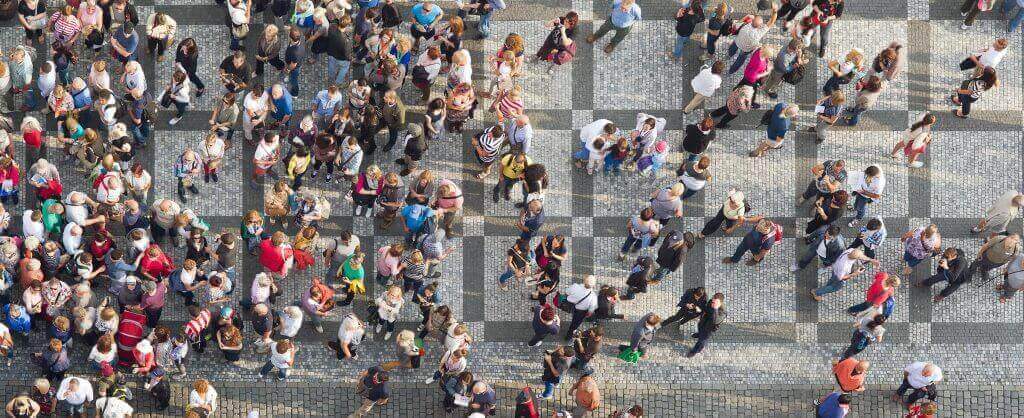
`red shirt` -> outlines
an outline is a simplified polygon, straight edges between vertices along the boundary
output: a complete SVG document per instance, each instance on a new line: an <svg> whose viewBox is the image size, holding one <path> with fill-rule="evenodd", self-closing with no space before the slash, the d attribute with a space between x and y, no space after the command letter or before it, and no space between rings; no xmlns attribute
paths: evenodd
<svg viewBox="0 0 1024 418"><path fill-rule="evenodd" d="M141 271L158 278L168 276L174 269L173 263L166 254L161 253L161 255L155 258L152 258L147 255L143 256L139 266Z"/></svg>
<svg viewBox="0 0 1024 418"><path fill-rule="evenodd" d="M26 131L23 135L24 142L30 147L38 149L42 146L42 131Z"/></svg>
<svg viewBox="0 0 1024 418"><path fill-rule="evenodd" d="M894 290L893 288L887 288L884 286L884 282L888 277L887 272L878 272L875 276L874 281L867 291L865 300L871 303L875 306L880 306L893 294Z"/></svg>

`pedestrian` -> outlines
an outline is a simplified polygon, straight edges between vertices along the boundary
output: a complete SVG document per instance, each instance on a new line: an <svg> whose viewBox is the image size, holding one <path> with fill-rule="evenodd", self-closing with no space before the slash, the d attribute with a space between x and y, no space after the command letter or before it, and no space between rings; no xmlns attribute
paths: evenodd
<svg viewBox="0 0 1024 418"><path fill-rule="evenodd" d="M401 287L393 285L387 288L376 300L379 319L375 329L375 333L379 334L383 331L383 340L388 340L394 331L400 310L404 303L404 297Z"/></svg>
<svg viewBox="0 0 1024 418"><path fill-rule="evenodd" d="M68 359L67 351L59 339L54 338L50 338L48 343L41 352L37 352L32 354L31 358L34 363L41 368L42 374L51 381L55 381L64 379L65 374L71 365Z"/></svg>
<svg viewBox="0 0 1024 418"><path fill-rule="evenodd" d="M876 251L887 236L887 231L881 218L877 217L868 221L864 226L860 227L857 238L852 242L848 248L856 248L863 247L864 254L871 258L875 258Z"/></svg>
<svg viewBox="0 0 1024 418"><path fill-rule="evenodd" d="M816 409L816 416L820 418L844 418L849 412L853 399L850 394L839 392L833 392L815 401Z"/></svg>
<svg viewBox="0 0 1024 418"><path fill-rule="evenodd" d="M980 270L985 281L991 280L991 271L1005 265L1015 258L1021 253L1020 236L1015 233L1009 233L996 235L986 240L979 250L976 258L970 263L965 273L967 282L973 279L974 275Z"/></svg>
<svg viewBox="0 0 1024 418"><path fill-rule="evenodd" d="M693 232L680 232L675 230L671 230L664 234L665 238L658 251L656 259L658 267L650 279L658 281L668 275L673 273L680 268L686 259L695 242L695 238Z"/></svg>
<svg viewBox="0 0 1024 418"><path fill-rule="evenodd" d="M481 172L476 175L476 179L482 179L489 175L492 166L494 162L499 156L501 150L507 142L502 124L496 124L486 129L473 137L471 143L478 161L482 167Z"/></svg>
<svg viewBox="0 0 1024 418"><path fill-rule="evenodd" d="M910 230L903 235L900 240L904 245L904 253L903 257L904 265L903 274L908 277L914 268L924 260L938 255L941 251L941 236L938 231L938 227L934 224ZM974 272L969 272L972 276Z"/></svg>
<svg viewBox="0 0 1024 418"><path fill-rule="evenodd" d="M583 418L600 408L601 404L601 395L599 386L591 374L584 374L578 378L576 382L570 390L569 394L573 397L575 406L572 409L572 416L576 418Z"/></svg>
<svg viewBox="0 0 1024 418"><path fill-rule="evenodd" d="M905 418L935 418L938 408L938 404L933 401L923 401L923 402L912 405L908 408L908 413Z"/></svg>
<svg viewBox="0 0 1024 418"><path fill-rule="evenodd" d="M768 96L773 99L777 99L777 90L784 80L784 78L787 74L791 74L795 71L803 71L803 67L808 61L803 55L805 44L801 39L792 39L785 48L779 51L772 62L771 72L767 79L764 83L763 88ZM782 7L786 8L789 3L784 2ZM808 1L806 0L792 0L795 1Z"/></svg>
<svg viewBox="0 0 1024 418"><path fill-rule="evenodd" d="M820 163L811 168L811 172L814 177L798 200L796 205L802 205L807 201L813 198L816 202L818 198L829 199L832 194L843 188L843 183L847 181L848 174L845 168L845 160L827 160Z"/></svg>
<svg viewBox="0 0 1024 418"><path fill-rule="evenodd" d="M959 67L961 71L965 71L972 70L972 75L977 76L981 75L985 68L995 68L1001 62L1008 52L1009 41L1005 38L997 38L991 46L983 48L981 51L971 54L960 63ZM1013 2L1007 2L1003 4L1012 6ZM1024 16L1024 13L1018 13L1017 16Z"/></svg>
<svg viewBox="0 0 1024 418"><path fill-rule="evenodd" d="M845 239L841 233L841 228L837 225L830 225L823 234L815 236L815 239L808 244L807 250L802 257L791 266L790 271L795 272L799 271L805 268L809 265L816 259L819 261L821 269L829 269L846 249Z"/></svg>
<svg viewBox="0 0 1024 418"><path fill-rule="evenodd" d="M722 262L728 264L733 264L739 262L744 254L748 251L752 253L752 258L745 263L750 267L761 262L771 249L775 243L781 242L783 230L781 226L767 219L761 218L756 225L743 239L732 256L724 258Z"/></svg>
<svg viewBox="0 0 1024 418"><path fill-rule="evenodd" d="M889 275L885 272L879 271L875 276L871 285L867 290L864 302L852 306L846 310L851 316L855 316L862 312L873 308L877 310L891 297L893 297L900 283L900 279L894 275Z"/></svg>
<svg viewBox="0 0 1024 418"><path fill-rule="evenodd" d="M520 231L520 239L525 241L527 245L543 226L545 219L545 215L542 200L538 199L534 199L529 201L525 208L520 212L516 226Z"/></svg>
<svg viewBox="0 0 1024 418"><path fill-rule="evenodd" d="M758 222L762 217L757 215L745 216L753 208L748 203L743 192L734 188L727 193L726 200L716 215L711 220L707 221L702 229L697 235L697 239L702 239L714 233L724 224L723 233L730 234L737 228L747 222Z"/></svg>
<svg viewBox="0 0 1024 418"><path fill-rule="evenodd" d="M363 398L362 403L358 409L347 417L352 418L358 418L364 416L370 412L374 406L378 406L382 407L388 403L390 395L389 380L388 372L384 370L381 366L373 366L360 374L357 392L361 394Z"/></svg>
<svg viewBox="0 0 1024 418"><path fill-rule="evenodd" d="M853 357L849 357L842 360L832 360L832 371L841 391L845 393L863 392L865 388L863 384L870 366L868 361L859 360Z"/></svg>
<svg viewBox="0 0 1024 418"><path fill-rule="evenodd" d="M661 317L654 313L647 313L635 324L628 344L620 344L618 347L620 355L627 352L632 353L637 353L640 358L645 356L647 347L654 339L655 334L661 326Z"/></svg>
<svg viewBox="0 0 1024 418"><path fill-rule="evenodd" d="M207 416L212 415L218 408L218 393L209 381L202 379L197 379L192 386L192 390L189 395L188 400L187 409L194 410L204 410Z"/></svg>
<svg viewBox="0 0 1024 418"><path fill-rule="evenodd" d="M999 85L999 81L995 69L987 66L980 75L974 76L964 81L954 92L950 97L953 104L960 107L951 111L954 115L961 118L967 118L971 110L972 104L981 98L982 94L990 89Z"/></svg>
<svg viewBox="0 0 1024 418"><path fill-rule="evenodd" d="M837 122L843 111L846 100L845 94L840 90L836 89L817 101L815 107L816 121L815 126L807 128L807 132L815 133L816 137L816 143L823 143L827 138L829 129Z"/></svg>
<svg viewBox="0 0 1024 418"><path fill-rule="evenodd" d="M508 290L508 281L514 277L518 282L522 282L533 275L531 269L534 259L534 254L529 242L529 240L519 238L507 252L506 267L505 271L498 279L499 288L503 290Z"/></svg>
<svg viewBox="0 0 1024 418"><path fill-rule="evenodd" d="M560 320L553 306L549 305L535 305L531 308L534 313L532 324L534 335L526 345L533 347L539 346L548 335L557 335L560 328Z"/></svg>
<svg viewBox="0 0 1024 418"><path fill-rule="evenodd" d="M971 232L977 234L989 230L995 233L1002 233L1006 231L1009 223L1019 216L1021 206L1024 206L1024 194L1014 190L1007 190L998 199L989 206L984 217L980 219L976 226L971 229Z"/></svg>
<svg viewBox="0 0 1024 418"><path fill-rule="evenodd" d="M569 341L582 324L584 320L592 315L596 311L598 300L596 278L592 275L586 275L581 283L575 283L569 286L565 291L565 298L564 303L571 305L572 319L564 340Z"/></svg>
<svg viewBox="0 0 1024 418"><path fill-rule="evenodd" d="M499 200L499 193L506 200L511 200L511 190L524 179L527 166L534 164L532 160L523 152L511 152L506 154L499 159L500 166L498 182L493 189L492 194L492 199L496 204Z"/></svg>
<svg viewBox="0 0 1024 418"><path fill-rule="evenodd" d="M700 59L706 61L715 55L717 41L721 36L731 34L732 20L727 18L728 14L732 12L732 8L724 1L719 1L713 12L707 15L706 32L704 46L706 52L701 55ZM724 62L722 69L724 71Z"/></svg>
<svg viewBox="0 0 1024 418"><path fill-rule="evenodd" d="M924 161L917 161L917 157L925 151L932 140L931 129L933 125L937 122L937 118L931 113L925 113L920 119L913 124L908 131L908 139L900 139L891 152L890 157L895 160L901 149L908 159L907 163L909 167L916 168L923 167Z"/></svg>
<svg viewBox="0 0 1024 418"><path fill-rule="evenodd" d="M568 346L556 346L556 348L550 352L545 354L542 364L543 369L542 380L544 387L543 393L537 396L538 399L545 400L550 400L554 398L554 390L560 384L563 374L568 371L570 361L574 355L573 349Z"/></svg>
<svg viewBox="0 0 1024 418"><path fill-rule="evenodd" d="M849 194L844 190L839 190L827 198L820 198L815 201L813 212L814 216L807 224L805 228L805 243L811 243L819 236L825 232L829 226L843 217L845 211L845 207L849 199Z"/></svg>
<svg viewBox="0 0 1024 418"><path fill-rule="evenodd" d="M693 97L683 109L682 112L687 115L698 107L703 105L705 101L712 97L721 85L722 81L722 75L725 70L725 63L722 61L716 61L709 66L705 65L691 81L691 87L694 93ZM712 37L709 33L708 38Z"/></svg>
<svg viewBox="0 0 1024 418"><path fill-rule="evenodd" d="M704 287L696 287L687 290L680 298L679 302L675 306L679 308L676 313L662 321L662 326L667 326L679 321L679 328L681 329L683 325L692 320L701 317L708 304L707 294Z"/></svg>
<svg viewBox="0 0 1024 418"><path fill-rule="evenodd" d="M674 218L678 218L682 216L682 202L681 197L685 191L685 186L681 183L677 182L670 186L652 192L649 202L654 213L654 216L662 227L666 225Z"/></svg>
<svg viewBox="0 0 1024 418"><path fill-rule="evenodd" d="M701 4L690 3L684 7L679 8L675 16L675 25L676 37L673 49L670 56L675 60L682 62L683 51L686 45L690 40L697 25L705 20L703 5Z"/></svg>
<svg viewBox="0 0 1024 418"><path fill-rule="evenodd" d="M86 379L73 376L67 376L60 379L61 381L56 393L56 399L64 403L64 410L67 415L76 418L85 416L85 412L88 404L92 402L94 398L93 388L90 382Z"/></svg>
<svg viewBox="0 0 1024 418"><path fill-rule="evenodd" d="M706 115L699 123L692 124L688 124L685 129L685 134L682 146L683 150L689 153L687 161L691 163L697 163L709 146L711 142L715 140L716 135L714 119L710 115Z"/></svg>
<svg viewBox="0 0 1024 418"><path fill-rule="evenodd" d="M279 382L284 380L288 377L290 370L294 367L295 355L298 348L288 339L283 339L269 344L270 352L270 359L261 367L260 374L264 379L275 367L278 370L277 375Z"/></svg>
<svg viewBox="0 0 1024 418"><path fill-rule="evenodd" d="M841 359L846 359L858 354L864 350L869 345L874 342L881 342L886 330L882 325L886 322L886 317L877 309L872 308L864 311L856 316L853 326L853 332L850 345L841 356Z"/></svg>
<svg viewBox="0 0 1024 418"><path fill-rule="evenodd" d="M954 247L948 247L943 253L938 263L937 269L935 274L915 285L917 287L929 287L941 281L946 281L948 285L933 297L933 302L937 303L949 296L970 279L965 273L969 263L961 249Z"/></svg>
<svg viewBox="0 0 1024 418"><path fill-rule="evenodd" d="M846 124L850 126L856 126L859 122L862 113L874 107L877 102L878 97L887 85L885 81L876 75L871 75L866 77L857 85L858 89L853 108L849 106L846 110L848 114L845 117Z"/></svg>
<svg viewBox="0 0 1024 418"><path fill-rule="evenodd" d="M591 44L605 35L610 31L614 31L615 33L611 40L602 50L607 54L611 54L617 46L631 30L634 24L642 18L641 9L639 5L633 0L613 0L610 16L593 34L587 37L587 42Z"/></svg>
<svg viewBox="0 0 1024 418"><path fill-rule="evenodd" d="M845 285L847 281L851 280L865 271L861 263L866 262L873 264L876 268L880 265L878 261L867 256L861 250L854 248L849 248L842 253L832 265L831 274L826 284L814 289L810 291L811 297L816 301L821 301L824 295L841 290Z"/></svg>
<svg viewBox="0 0 1024 418"><path fill-rule="evenodd" d="M993 9L995 4L995 0L966 0L960 8L961 15L965 17L960 26L960 30L966 30L973 26L975 20L980 13L984 11L988 11ZM1015 32L1016 28L1020 24L1020 20L1015 17L1011 21L1008 27L1008 32ZM1002 9L1004 15L1007 15L1012 8L1015 1L1004 2Z"/></svg>
<svg viewBox="0 0 1024 418"><path fill-rule="evenodd" d="M627 225L627 232L625 241L622 246L619 253L618 258L620 262L625 260L627 254L637 254L640 250L654 245L654 240L658 235L662 226L655 218L654 208L648 207L641 210L639 214L630 219Z"/></svg>
<svg viewBox="0 0 1024 418"><path fill-rule="evenodd" d="M720 293L716 293L711 299L702 313L697 326L697 332L690 336L698 340L687 354L687 357L693 357L702 351L707 341L725 320L727 313L724 307L724 294Z"/></svg>
<svg viewBox="0 0 1024 418"><path fill-rule="evenodd" d="M845 56L842 62L835 60L829 61L827 67L831 73L830 77L827 79L822 88L824 95L829 96L836 90L840 90L842 86L851 82L861 79L864 74L865 64L865 58L862 50L858 48L852 48Z"/></svg>
<svg viewBox="0 0 1024 418"><path fill-rule="evenodd" d="M912 405L918 400L925 397L934 402L938 395L935 385L943 380L942 370L937 366L931 363L918 361L910 364L904 370L902 382L900 386L892 396L893 401L898 401L905 407ZM905 391L913 389L911 394L904 400Z"/></svg>
<svg viewBox="0 0 1024 418"><path fill-rule="evenodd" d="M756 158L762 156L765 151L779 149L783 146L783 142L786 134L794 125L798 115L799 109L798 105L781 102L776 104L771 112L767 128L767 139L760 142L756 148L749 153L749 157Z"/></svg>
<svg viewBox="0 0 1024 418"><path fill-rule="evenodd" d="M725 104L709 113L710 117L716 118L720 118L715 127L721 129L725 129L729 127L729 122L733 120L741 114L749 111L752 107L755 89L749 85L740 84L735 87L728 96Z"/></svg>

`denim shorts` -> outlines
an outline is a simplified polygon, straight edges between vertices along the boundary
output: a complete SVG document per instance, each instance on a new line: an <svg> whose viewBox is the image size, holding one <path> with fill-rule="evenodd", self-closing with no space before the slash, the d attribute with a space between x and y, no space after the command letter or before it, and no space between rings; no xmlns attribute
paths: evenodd
<svg viewBox="0 0 1024 418"><path fill-rule="evenodd" d="M916 258L907 251L905 251L903 256L903 260L912 268L915 267L925 259L923 258L919 258L921 259Z"/></svg>

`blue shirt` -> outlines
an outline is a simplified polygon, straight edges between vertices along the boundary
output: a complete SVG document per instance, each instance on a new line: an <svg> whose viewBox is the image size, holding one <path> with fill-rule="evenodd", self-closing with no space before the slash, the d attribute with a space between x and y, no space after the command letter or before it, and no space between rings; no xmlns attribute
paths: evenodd
<svg viewBox="0 0 1024 418"><path fill-rule="evenodd" d="M30 332L31 328L31 319L25 308L19 305L13 305L9 304L3 306L3 311L5 322L10 330L24 334ZM11 317L9 313L12 308L20 312L20 316L16 318Z"/></svg>
<svg viewBox="0 0 1024 418"><path fill-rule="evenodd" d="M69 92L73 99L75 109L81 109L92 104L93 100L92 100L90 91L88 88L84 88L84 89L78 92Z"/></svg>
<svg viewBox="0 0 1024 418"><path fill-rule="evenodd" d="M326 89L318 92L315 98L316 114L320 116L330 116L334 114L336 108L342 101L344 96L339 94L336 98L332 98Z"/></svg>
<svg viewBox="0 0 1024 418"><path fill-rule="evenodd" d="M784 117L783 113L788 105L783 102L779 102L774 108L770 123L767 129L769 140L775 140L780 137L784 137L791 125L791 119Z"/></svg>
<svg viewBox="0 0 1024 418"><path fill-rule="evenodd" d="M424 3L418 3L412 9L412 13L416 22L424 26L429 26L433 24L440 15L442 11L437 5L433 5L430 11L428 12L424 10Z"/></svg>
<svg viewBox="0 0 1024 418"><path fill-rule="evenodd" d="M614 0L610 19L614 27L623 28L629 27L636 21L641 20L641 8L635 3L633 4L624 12L621 7L622 0Z"/></svg>
<svg viewBox="0 0 1024 418"><path fill-rule="evenodd" d="M846 416L848 409L841 406L839 403L840 392L833 392L820 404L817 410L818 417L823 418L842 418Z"/></svg>
<svg viewBox="0 0 1024 418"><path fill-rule="evenodd" d="M124 49L131 54L125 59L134 60L136 56L136 51L139 42L139 38L137 34L134 30L126 36L123 30L117 30L112 36Z"/></svg>
<svg viewBox="0 0 1024 418"><path fill-rule="evenodd" d="M287 89L282 88L282 95L280 99L271 99L276 110L272 115L274 119L280 120L285 117L293 114L293 98ZM267 89L268 95L273 97L270 93L271 89Z"/></svg>
<svg viewBox="0 0 1024 418"><path fill-rule="evenodd" d="M433 216L433 210L425 205L417 204L408 205L403 208L401 213L405 222L407 227L412 231L418 231L422 226L428 217Z"/></svg>
<svg viewBox="0 0 1024 418"><path fill-rule="evenodd" d="M767 237L755 228L750 231L744 238L743 242L751 251L756 252L771 249L775 241L774 237Z"/></svg>

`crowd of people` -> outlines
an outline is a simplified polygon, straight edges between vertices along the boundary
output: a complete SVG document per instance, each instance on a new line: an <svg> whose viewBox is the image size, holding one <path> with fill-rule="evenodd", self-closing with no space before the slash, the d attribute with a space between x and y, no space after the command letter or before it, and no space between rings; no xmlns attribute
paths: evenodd
<svg viewBox="0 0 1024 418"><path fill-rule="evenodd" d="M462 0L447 12L431 0L401 6L392 0L223 0L228 51L208 51L194 38L178 39L175 18L158 11L144 17L130 0L19 0L14 16L24 31L24 41L0 59L0 94L20 99L21 120L0 117L0 351L11 365L19 356L37 365L42 377L6 405L8 416L31 417L55 413L127 418L134 412L129 382L140 382L162 411L171 405L171 380L189 384L186 417L206 417L218 412L216 382L185 377L210 359L205 350L213 343L226 362L237 365L249 348L265 361L254 374L288 380L298 350L323 350L295 340L304 325L322 334L328 317L342 318L327 346L341 362L358 357L364 340L395 345L395 360L380 359L357 378L362 404L351 416L362 416L388 403L390 373L430 367L445 410L476 417L496 414L499 401L483 374L470 371L474 335L441 295L443 271L465 200L458 178L443 178L424 167L432 143L462 137L467 119L485 120L485 129L465 133L482 181L496 171L492 201L514 201L519 213L501 272L493 272L500 290L518 289L531 306L533 337L523 344L537 348L550 336L564 338L539 354L541 394L526 389L515 401L516 416L532 418L573 368L578 371L570 392L573 404L561 416L584 417L603 407L593 361L603 361L604 321L626 319L616 308L643 295L682 268L690 251L710 235L742 233L740 244L722 263L758 266L783 238L783 226L752 211L755 204L738 188L706 199L721 208L699 231L682 231L672 220L683 216L683 202L713 182L711 142L741 114L760 108L759 94L775 100L785 84L798 85L816 56L828 70L809 130L820 144L834 126L854 126L902 72L906 51L897 41L879 51L828 51L829 29L843 14L844 0L760 2L758 14L737 13L724 2L691 2L678 9L670 59L702 63L683 114L698 112L679 145L668 142L665 118L640 112L630 130L604 118L582 127L574 163L588 174L659 176L675 148L685 152L672 185L651 190L650 204L628 219L618 259L631 267L623 289L587 276L561 282L560 270L572 257L567 239L545 228L545 193L553 180L532 155L534 135L520 77L539 68L549 74L575 59L580 15L571 11L544 23L549 33L532 55L521 34L509 33L475 67L464 44L474 20L479 39L491 38L490 20L507 6L503 0ZM863 302L847 309L854 321L850 347L836 356L833 371L841 389L819 400L819 417L842 417L863 385L870 364L855 357L883 339L901 278L880 268L877 250L889 234L875 207L885 204L885 174L879 166L851 167L836 154L810 168L813 178L797 201L812 217L801 236L806 246L790 268L794 273L816 263L829 278L806 297L819 301L873 268L875 272ZM938 272L913 286L947 285L933 300L937 304L977 277L985 284L1002 271L998 300L1005 302L1024 286L1024 262L1019 235L1006 230L1024 203L1024 194L1012 190L999 197L973 230L986 241L974 259L943 243L936 224L903 232L903 280L938 256ZM726 294L693 286L672 306L641 316L616 356L626 363L642 362L661 327L697 321L687 358L699 355L727 318ZM252 151L249 187L263 195L264 207L245 211L237 232L216 232L189 202L218 182L230 147ZM160 118L174 126L191 112L193 101L207 92L220 97L209 116L207 132L186 147L170 167L147 167L141 157ZM1002 37L959 63L966 80L949 94L955 117L968 117L973 103L998 84L997 69L1009 46ZM383 229L399 222L405 238L367 249L350 230L328 238L319 232L333 210L320 189L342 190L352 216L371 218ZM909 364L895 398L920 417L934 415L941 370L929 362ZM779 101L762 114L767 135L749 153L755 159L782 147L797 128L798 104ZM584 39L589 45L614 32L602 50L611 55L643 16L635 0L614 0L602 25ZM929 112L911 125L890 156L920 169L938 116ZM321 263L327 272L290 295L283 285L290 275ZM170 298L181 298L188 321L172 329L162 314ZM301 86L299 75L324 58L328 71L316 86ZM142 62L172 68L167 86L147 80ZM216 80L200 80L199 54L220 58ZM176 178L174 196L150 195L157 174ZM412 329L397 324L406 303L419 308L421 323ZM988 2L966 2L965 30ZM725 77L743 69L741 81L727 93L719 93ZM373 163L375 152L397 156L394 170ZM88 190L65 190L69 176L84 178ZM701 111L708 98L727 95L725 106ZM639 404L613 416L639 418L645 413ZM242 262L260 266L255 277L240 277ZM776 28L785 35L781 46L763 40ZM13 142L24 141L25 161L15 158ZM26 343L33 333L47 336L42 347ZM62 158L76 171L62 173L54 162ZM76 345L91 348L83 359L69 351ZM474 71L483 71L486 87L474 86ZM56 128L27 114L41 110ZM403 103L403 92L418 93L417 103ZM296 106L300 96L311 98L308 112ZM857 232L848 244L841 223ZM369 307L363 312L351 308L357 299ZM438 361L423 366L428 349ZM184 248L184 257L174 257L171 247ZM89 73L74 72L81 59ZM376 137L388 131L381 149Z"/></svg>

